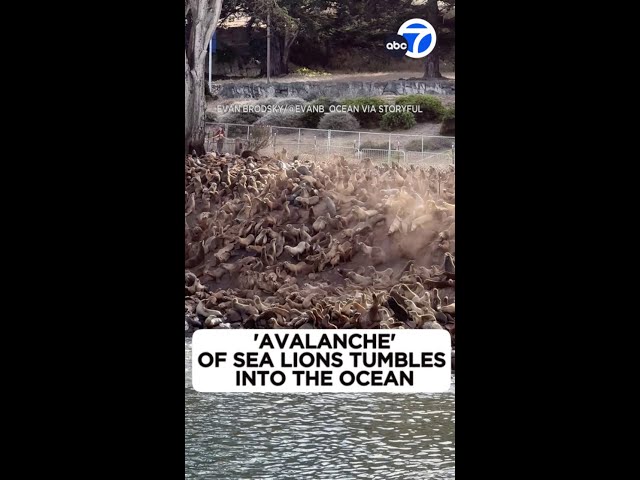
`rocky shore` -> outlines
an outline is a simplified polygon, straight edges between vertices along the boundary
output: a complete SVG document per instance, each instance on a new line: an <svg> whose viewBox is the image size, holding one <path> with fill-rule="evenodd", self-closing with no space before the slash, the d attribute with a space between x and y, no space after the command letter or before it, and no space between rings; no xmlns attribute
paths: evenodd
<svg viewBox="0 0 640 480"><path fill-rule="evenodd" d="M455 94L455 80L449 79L440 79L432 80L420 79L405 79L381 81L316 81L273 82L269 84L265 82L241 82L237 81L213 85L212 94L227 99L251 98L255 99L277 97L298 97L306 99L314 99L319 97L342 98L369 96L420 94L451 95Z"/></svg>
<svg viewBox="0 0 640 480"><path fill-rule="evenodd" d="M425 328L448 329L455 345L455 180L453 166L443 169L374 164L370 159L351 161L336 156L315 162L287 157L286 152L273 158L245 151L242 156L209 154L199 158L188 156L185 160L185 336L200 328Z"/></svg>

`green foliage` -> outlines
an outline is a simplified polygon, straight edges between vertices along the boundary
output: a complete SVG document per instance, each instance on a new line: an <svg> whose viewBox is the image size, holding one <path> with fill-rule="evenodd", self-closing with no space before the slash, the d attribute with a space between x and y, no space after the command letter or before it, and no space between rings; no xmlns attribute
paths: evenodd
<svg viewBox="0 0 640 480"><path fill-rule="evenodd" d="M319 123L321 119L324 114L329 113L329 107L337 105L339 103L326 97L321 97L307 104L307 110L303 114L302 118L306 128L317 128ZM320 106L324 107L324 112L316 111L312 111Z"/></svg>
<svg viewBox="0 0 640 480"><path fill-rule="evenodd" d="M266 97L268 98L263 98L256 101L254 105L266 106L271 105L275 105L279 99L278 98L270 97Z"/></svg>
<svg viewBox="0 0 640 480"><path fill-rule="evenodd" d="M376 142L369 140L360 143L360 149L377 149L388 150L389 148L389 143L387 142Z"/></svg>
<svg viewBox="0 0 640 480"><path fill-rule="evenodd" d="M391 31L396 30L406 20L412 18L422 18L424 11L423 5L414 5L412 0L396 0L392 3L387 0L370 0L366 1L352 0L347 0L340 2L335 2L335 16L330 27L333 41L335 45L346 45L364 47L369 47L374 44L381 45L384 39Z"/></svg>
<svg viewBox="0 0 640 480"><path fill-rule="evenodd" d="M451 147L451 139L435 137L424 137L424 143L422 139L415 139L408 142L403 146L400 147L407 151L414 151L419 152L423 151L423 144L424 146L424 151L440 151L448 149Z"/></svg>
<svg viewBox="0 0 640 480"><path fill-rule="evenodd" d="M297 105L305 105L306 101L301 98L297 97L286 97L284 98L277 99L277 100L275 104L278 105L284 106Z"/></svg>
<svg viewBox="0 0 640 480"><path fill-rule="evenodd" d="M423 18L433 23L438 31L439 41L447 36L442 30L442 14L455 6L455 0L433 0L417 2L413 0L344 0L337 2L333 0L223 0L220 22L232 17L246 17L254 20L248 27L261 41L250 40L251 56L261 61L264 66L265 36L265 25L268 11L271 15L271 26L272 40L282 45L286 42L290 43L293 52L297 45L317 46L319 51L326 51L328 46L347 46L355 48L366 48L377 52L388 34L396 30L406 20L412 18ZM327 52L325 57L318 62L315 55L307 55L298 65L312 66L314 70L302 69L297 72L308 77L324 74L316 68L325 64L334 53ZM446 26L455 36L455 22L448 21ZM432 4L436 4L436 18L430 17L433 13ZM344 64L344 69L349 69L350 64Z"/></svg>
<svg viewBox="0 0 640 480"><path fill-rule="evenodd" d="M443 117L443 122L441 126L440 131L441 135L450 136L455 136L455 105L446 111Z"/></svg>
<svg viewBox="0 0 640 480"><path fill-rule="evenodd" d="M351 131L356 130L361 127L355 116L345 112L331 112L325 114L320 120L318 124L319 129L342 130Z"/></svg>
<svg viewBox="0 0 640 480"><path fill-rule="evenodd" d="M222 45L218 45L215 52L216 56L216 63L222 63L227 64L231 63L235 59L239 57L233 50Z"/></svg>
<svg viewBox="0 0 640 480"><path fill-rule="evenodd" d="M380 128L387 131L390 131L402 129L409 129L415 125L416 121L413 113L409 112L386 112L382 117L380 124Z"/></svg>
<svg viewBox="0 0 640 480"><path fill-rule="evenodd" d="M451 118L455 119L455 104L448 108L447 108L443 117L443 119L451 119Z"/></svg>
<svg viewBox="0 0 640 480"><path fill-rule="evenodd" d="M215 111L206 111L205 114L205 121L208 122L212 123L217 121L217 116Z"/></svg>
<svg viewBox="0 0 640 480"><path fill-rule="evenodd" d="M415 118L418 123L440 121L445 113L446 110L441 101L437 98L432 96L415 94L417 95L408 95L400 97L395 101L395 105L412 105L419 106L423 113L415 113Z"/></svg>
<svg viewBox="0 0 640 480"><path fill-rule="evenodd" d="M251 129L249 141L245 149L254 151L258 151L268 145L271 139L270 132L270 128L267 126L258 126L254 125Z"/></svg>
<svg viewBox="0 0 640 480"><path fill-rule="evenodd" d="M243 125L227 125L227 128L225 132L226 139L236 138L247 139L248 127Z"/></svg>
<svg viewBox="0 0 640 480"><path fill-rule="evenodd" d="M227 111L219 120L224 123L241 124L251 125L257 121L261 117L260 113L249 111L250 112L234 111Z"/></svg>
<svg viewBox="0 0 640 480"><path fill-rule="evenodd" d="M352 112L353 116L357 119L363 128L376 128L381 120L383 114L378 111L378 107L382 105L386 105L385 101L379 98L373 97L358 97L360 98L355 98L343 100L341 104L348 106L353 106L358 107L358 112ZM372 111L363 111L366 107Z"/></svg>
<svg viewBox="0 0 640 480"><path fill-rule="evenodd" d="M268 112L255 123L255 125L266 125L283 127L300 128L304 127L302 116L302 113L299 113L286 110L284 111L276 111Z"/></svg>
<svg viewBox="0 0 640 480"><path fill-rule="evenodd" d="M306 67L301 67L296 69L294 73L307 77L329 76L332 75L329 73L324 71L318 70L313 70Z"/></svg>
<svg viewBox="0 0 640 480"><path fill-rule="evenodd" d="M407 151L414 151L421 152L422 150L423 143L421 139L415 139L408 142L402 146L400 147Z"/></svg>

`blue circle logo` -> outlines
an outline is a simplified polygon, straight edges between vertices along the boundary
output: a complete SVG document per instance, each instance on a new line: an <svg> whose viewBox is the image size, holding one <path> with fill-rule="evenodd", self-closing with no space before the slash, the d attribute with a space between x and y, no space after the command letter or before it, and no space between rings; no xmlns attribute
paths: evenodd
<svg viewBox="0 0 640 480"><path fill-rule="evenodd" d="M436 33L434 27L426 21L421 19L416 18L407 21L402 24L398 31L398 35L402 36L406 39L408 47L406 51L406 55L411 58L424 58L434 50L436 43Z"/></svg>

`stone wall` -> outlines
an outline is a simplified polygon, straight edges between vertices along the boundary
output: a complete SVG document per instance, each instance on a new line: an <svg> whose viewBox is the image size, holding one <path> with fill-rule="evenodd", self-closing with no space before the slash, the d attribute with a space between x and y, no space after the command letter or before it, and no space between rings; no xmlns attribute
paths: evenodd
<svg viewBox="0 0 640 480"><path fill-rule="evenodd" d="M455 81L447 79L437 80L397 80L378 82L353 81L349 82L331 82L321 81L278 83L268 84L264 82L246 83L238 82L213 85L212 93L222 98L252 98L256 99L271 97L300 97L306 100L311 100L319 97L342 98L369 96L418 94L431 94L450 95L455 93Z"/></svg>

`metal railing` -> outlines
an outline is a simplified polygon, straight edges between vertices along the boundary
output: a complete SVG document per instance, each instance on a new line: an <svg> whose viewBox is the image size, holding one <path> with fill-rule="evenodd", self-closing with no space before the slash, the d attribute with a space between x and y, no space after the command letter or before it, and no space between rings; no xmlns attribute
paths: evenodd
<svg viewBox="0 0 640 480"><path fill-rule="evenodd" d="M296 156L319 158L335 155L340 155L350 159L363 159L368 157L375 162L399 162L403 164L430 165L448 165L455 164L455 137L398 134L394 133L361 132L334 130L247 125L219 123L206 123L206 132L205 147L207 151L219 150L213 137L218 127L224 127L225 137L220 149L221 153L234 153L236 139L243 143L243 149L253 150L266 155L274 155L285 150L289 158Z"/></svg>

